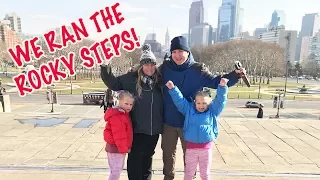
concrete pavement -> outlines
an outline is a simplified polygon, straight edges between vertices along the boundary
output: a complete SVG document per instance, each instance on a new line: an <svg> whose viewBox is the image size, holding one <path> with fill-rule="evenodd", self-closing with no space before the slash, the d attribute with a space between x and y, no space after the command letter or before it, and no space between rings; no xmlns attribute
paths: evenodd
<svg viewBox="0 0 320 180"><path fill-rule="evenodd" d="M48 170L42 171L31 170L27 171L19 170L0 170L1 179L6 180L30 180L28 179L37 180L44 180L42 179L51 180L106 180L109 174L105 172L90 172L68 171L52 171ZM224 175L217 173L211 173L211 179L218 180L276 180L315 180L320 178L316 176L289 175L267 176L256 175L252 176L236 175L232 174ZM153 174L152 179L157 180L162 180L163 176L160 174ZM124 172L120 179L124 180L128 179L125 172ZM175 179L182 180L184 175L178 174Z"/></svg>
<svg viewBox="0 0 320 180"><path fill-rule="evenodd" d="M105 124L101 118L103 110L96 106L64 105L55 105L55 113L49 114L51 107L47 104L27 104L13 104L13 113L0 113L0 171L1 177L8 177L8 180L19 179L44 177L48 179L59 179L63 176L73 179L99 179L106 178L106 173L108 169L102 134ZM309 178L320 179L320 163L320 121L309 117L303 118L286 117L282 119L264 119L256 120L255 116L258 109L235 108L227 108L219 121L220 134L213 148L213 158L211 171L216 179L282 179L304 179ZM162 154L159 142L154 157L153 168L155 172L155 179L161 179L162 161ZM178 145L176 168L180 180L183 176L182 149ZM288 113L305 113L305 110L284 109ZM320 111L316 109L311 109L307 112L317 115ZM266 114L271 114L275 109L266 109ZM238 110L238 116L231 116L236 113Z"/></svg>

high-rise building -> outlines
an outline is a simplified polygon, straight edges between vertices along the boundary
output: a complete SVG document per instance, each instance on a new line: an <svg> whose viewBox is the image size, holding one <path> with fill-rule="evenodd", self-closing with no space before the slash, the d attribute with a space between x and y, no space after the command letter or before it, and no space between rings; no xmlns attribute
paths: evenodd
<svg viewBox="0 0 320 180"><path fill-rule="evenodd" d="M217 41L217 28L213 28L212 35L213 44L214 43L218 42Z"/></svg>
<svg viewBox="0 0 320 180"><path fill-rule="evenodd" d="M299 62L302 63L304 62L302 61L308 60L310 54L310 50L312 37L310 36L304 36L306 37L302 37L301 46Z"/></svg>
<svg viewBox="0 0 320 180"><path fill-rule="evenodd" d="M306 36L302 38L301 48L300 59L300 63L302 63L302 62L310 59L310 57L312 58L320 64L320 32L317 32L314 37L308 36Z"/></svg>
<svg viewBox="0 0 320 180"><path fill-rule="evenodd" d="M154 41L156 41L156 33L148 33L145 40Z"/></svg>
<svg viewBox="0 0 320 180"><path fill-rule="evenodd" d="M241 34L243 31L243 25L244 21L243 23L244 17L244 9L242 8L240 8L239 13L239 22L237 31L237 35Z"/></svg>
<svg viewBox="0 0 320 180"><path fill-rule="evenodd" d="M291 64L295 64L295 55L296 49L297 31L295 31L285 30L285 27L284 26L280 26L278 27L270 28L269 31L261 34L259 39L265 42L271 42L269 43L279 44L280 47L284 49L285 53L285 57L286 61L290 61Z"/></svg>
<svg viewBox="0 0 320 180"><path fill-rule="evenodd" d="M152 53L153 52L156 57L161 57L162 59L162 52L161 45L160 43L156 41L156 33L151 33L147 34L147 35L145 39L145 43L144 41L145 44L150 44L151 48Z"/></svg>
<svg viewBox="0 0 320 180"><path fill-rule="evenodd" d="M258 39L262 33L268 32L268 28L256 28L253 34L253 36L257 37Z"/></svg>
<svg viewBox="0 0 320 180"><path fill-rule="evenodd" d="M17 33L22 33L21 22L21 18L15 13L8 13L10 14L6 14L4 20L9 20L10 22L10 28L16 32Z"/></svg>
<svg viewBox="0 0 320 180"><path fill-rule="evenodd" d="M230 40L231 38L236 36L240 31L242 24L241 25L243 17L242 19L243 10L241 10L240 5L240 0L222 0L222 4L219 9L218 18L218 34L217 38L218 42L224 42Z"/></svg>
<svg viewBox="0 0 320 180"><path fill-rule="evenodd" d="M204 22L204 12L203 1L201 0L197 0L199 1L193 1L189 10L189 23L188 34L188 38L190 41L191 29L194 27L200 24L203 24ZM190 42L189 40L189 45L191 45Z"/></svg>
<svg viewBox="0 0 320 180"><path fill-rule="evenodd" d="M169 49L170 47L170 37L168 27L165 35L165 49Z"/></svg>
<svg viewBox="0 0 320 180"><path fill-rule="evenodd" d="M275 27L281 26L285 26L286 24L286 16L284 11L282 10L275 10L272 15L271 21L269 25L270 28Z"/></svg>
<svg viewBox="0 0 320 180"><path fill-rule="evenodd" d="M239 35L230 39L232 40L257 40L257 37L253 36L250 36L250 34L247 30L247 32L242 32L238 34Z"/></svg>
<svg viewBox="0 0 320 180"><path fill-rule="evenodd" d="M310 50L310 54L313 58L314 60L318 62L319 65L320 63L320 32L317 32L313 38L311 39Z"/></svg>
<svg viewBox="0 0 320 180"><path fill-rule="evenodd" d="M193 46L202 45L206 45L204 46L211 45L213 42L212 34L213 28L208 23L204 23L199 25L198 25L192 28L191 31L191 37L190 41L191 43L191 47Z"/></svg>
<svg viewBox="0 0 320 180"><path fill-rule="evenodd" d="M301 32L300 30L299 35L297 41L297 47L296 56L296 60L299 61L301 56L300 57L301 50L302 38L304 37L309 36L313 37L318 31L320 23L320 17L318 13L313 13L311 14L305 14L305 15L302 19Z"/></svg>
<svg viewBox="0 0 320 180"><path fill-rule="evenodd" d="M13 48L16 44L21 43L21 39L17 36L17 32L13 30L6 24L4 24L0 23L0 41L3 41L5 44L7 49L8 48Z"/></svg>

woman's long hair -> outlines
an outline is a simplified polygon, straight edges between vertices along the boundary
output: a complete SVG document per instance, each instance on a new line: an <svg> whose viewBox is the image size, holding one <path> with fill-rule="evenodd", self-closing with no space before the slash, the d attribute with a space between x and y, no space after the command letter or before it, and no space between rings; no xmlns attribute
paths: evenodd
<svg viewBox="0 0 320 180"><path fill-rule="evenodd" d="M133 70L137 72L138 76L137 78L136 89L138 93L138 96L141 97L142 89L142 82L143 84L142 79L141 81L143 74L144 76L143 70L141 65L139 66L135 69ZM156 86L160 84L161 75L157 67L156 66L155 72L152 77L152 78L154 82L154 86Z"/></svg>

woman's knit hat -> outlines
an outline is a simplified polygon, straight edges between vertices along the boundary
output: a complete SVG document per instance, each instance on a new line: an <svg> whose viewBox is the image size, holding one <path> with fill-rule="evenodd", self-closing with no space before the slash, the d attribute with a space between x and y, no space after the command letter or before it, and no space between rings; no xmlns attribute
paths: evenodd
<svg viewBox="0 0 320 180"><path fill-rule="evenodd" d="M151 64L156 65L156 58L154 54L152 53L150 44L145 44L144 46L143 44L142 50L142 54L140 58L140 65L147 64Z"/></svg>

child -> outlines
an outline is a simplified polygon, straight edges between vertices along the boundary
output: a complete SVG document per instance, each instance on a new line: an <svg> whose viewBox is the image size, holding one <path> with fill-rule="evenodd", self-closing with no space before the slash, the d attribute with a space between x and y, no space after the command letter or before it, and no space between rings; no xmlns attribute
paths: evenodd
<svg viewBox="0 0 320 180"><path fill-rule="evenodd" d="M126 153L129 152L132 145L133 135L131 120L129 114L132 108L134 102L134 98L128 91L124 91L119 94L119 103L117 107L112 108L108 108L105 114L104 118L107 123L104 132L104 139L106 142L106 150L108 158L108 162L110 170L109 180L118 180L123 169Z"/></svg>
<svg viewBox="0 0 320 180"><path fill-rule="evenodd" d="M185 120L183 130L183 134L186 142L185 165L186 163L185 170L184 180L192 180L195 174L197 167L199 162L200 174L202 180L210 180L210 169L212 157L212 141L216 139L218 135L218 128L216 119L220 114L224 108L226 104L228 87L227 85L228 79L222 78L218 87L217 92L216 98L212 101L207 92L203 91L198 92L195 96L194 104L188 102L183 96L178 87L174 85L172 81L168 81L166 85L169 89L170 94L174 103L180 112L185 116Z"/></svg>

